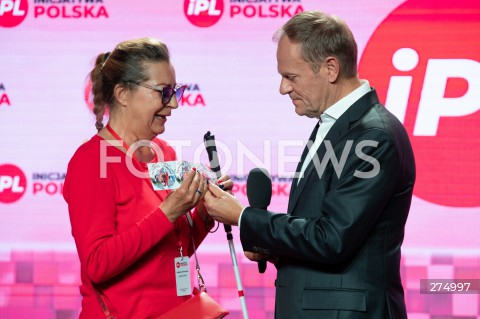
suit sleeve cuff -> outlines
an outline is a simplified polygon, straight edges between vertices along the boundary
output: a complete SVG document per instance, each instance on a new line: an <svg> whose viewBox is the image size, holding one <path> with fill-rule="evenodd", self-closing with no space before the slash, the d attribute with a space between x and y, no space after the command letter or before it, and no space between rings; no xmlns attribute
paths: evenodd
<svg viewBox="0 0 480 319"><path fill-rule="evenodd" d="M238 223L238 227L240 231L241 223L242 216L244 212L247 207L244 207L241 212L239 216Z"/></svg>

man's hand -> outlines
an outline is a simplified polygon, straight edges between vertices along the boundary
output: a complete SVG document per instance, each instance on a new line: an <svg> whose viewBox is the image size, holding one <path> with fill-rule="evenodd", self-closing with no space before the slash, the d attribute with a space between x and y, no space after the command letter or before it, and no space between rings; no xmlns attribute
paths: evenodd
<svg viewBox="0 0 480 319"><path fill-rule="evenodd" d="M246 251L245 250L244 254L249 260L257 262L262 260L270 262L274 264L275 265L277 264L278 258L277 256L268 255L260 253L257 253Z"/></svg>
<svg viewBox="0 0 480 319"><path fill-rule="evenodd" d="M238 225L239 217L244 207L241 204L234 196L222 190L217 186L209 182L208 189L209 190L205 195L205 205L207 209L208 213L213 219L225 224L232 225Z"/></svg>

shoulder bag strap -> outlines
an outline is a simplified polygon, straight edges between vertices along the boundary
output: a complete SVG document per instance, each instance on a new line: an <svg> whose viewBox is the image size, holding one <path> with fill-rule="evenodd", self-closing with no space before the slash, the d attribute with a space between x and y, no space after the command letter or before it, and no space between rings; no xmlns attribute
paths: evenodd
<svg viewBox="0 0 480 319"><path fill-rule="evenodd" d="M113 315L110 312L105 302L105 300L103 294L95 286L92 281L92 285L97 299L105 316L106 319L115 319Z"/></svg>

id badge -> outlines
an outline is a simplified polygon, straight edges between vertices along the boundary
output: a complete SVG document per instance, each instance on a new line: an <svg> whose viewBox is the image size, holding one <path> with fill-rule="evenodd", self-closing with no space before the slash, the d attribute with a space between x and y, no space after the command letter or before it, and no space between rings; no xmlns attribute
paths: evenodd
<svg viewBox="0 0 480 319"><path fill-rule="evenodd" d="M185 257L178 257L174 259L176 283L177 296L182 296L191 295L192 287L191 289L190 270L189 257L183 256Z"/></svg>

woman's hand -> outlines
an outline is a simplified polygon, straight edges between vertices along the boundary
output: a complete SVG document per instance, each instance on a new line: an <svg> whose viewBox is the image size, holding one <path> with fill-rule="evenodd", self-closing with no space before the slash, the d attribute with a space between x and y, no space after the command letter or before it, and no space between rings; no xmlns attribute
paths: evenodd
<svg viewBox="0 0 480 319"><path fill-rule="evenodd" d="M234 184L232 180L230 179L229 175L224 175L218 179L217 184L221 189L233 195L232 189Z"/></svg>
<svg viewBox="0 0 480 319"><path fill-rule="evenodd" d="M186 174L180 187L168 195L164 201L160 204L160 208L172 223L181 216L183 215L197 205L203 198L207 189L207 184L205 179L195 170L192 170Z"/></svg>

